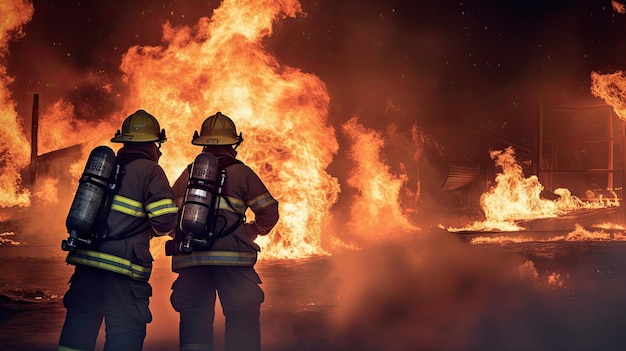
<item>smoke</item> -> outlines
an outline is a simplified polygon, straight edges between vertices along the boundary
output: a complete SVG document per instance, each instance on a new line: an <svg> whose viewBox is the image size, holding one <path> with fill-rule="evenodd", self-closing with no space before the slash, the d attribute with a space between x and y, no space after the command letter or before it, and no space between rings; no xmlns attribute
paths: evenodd
<svg viewBox="0 0 626 351"><path fill-rule="evenodd" d="M46 177L38 180L37 184L33 189L33 194L31 204L26 215L15 216L8 222L19 234L20 241L24 244L39 246L51 246L58 249L48 254L56 254L59 258L66 255L60 248L60 244L62 240L67 238L68 234L66 229L65 222L74 193L75 188L68 184L60 184L58 178L50 177Z"/></svg>
<svg viewBox="0 0 626 351"><path fill-rule="evenodd" d="M547 252L559 252L559 257L541 258L542 252L536 251L537 256L523 252L523 246L512 252L505 247L467 245L456 236L433 231L425 235L381 242L364 246L361 250L336 254L326 261L303 262L295 261L292 268L276 265L274 270L259 268L265 283L267 301L263 306L263 339L268 350L416 350L546 350L555 349L586 350L600 343L607 349L620 349L623 338L617 317L623 310L617 302L623 290L622 280L590 276L595 267L623 267L624 261L616 250L612 256L604 252L577 251L558 245L542 248ZM600 334L589 335L589 327ZM275 286L289 280L289 286ZM599 316L600 312L608 314L606 318Z"/></svg>
<svg viewBox="0 0 626 351"><path fill-rule="evenodd" d="M518 308L515 298L511 299L510 292L517 290L531 291L527 280L522 279L517 269L520 264L519 258L459 245L452 237L436 237L434 233L422 239L408 237L400 242L392 241L367 247L349 259L336 257L334 263L338 284L338 295L342 297L333 313L333 325L337 333L335 340L345 340L334 347L349 346L365 350L387 349L394 350L427 349L461 349L475 343L485 318L503 318L509 310ZM507 297L506 301L500 300L504 293ZM446 336L454 335L453 339Z"/></svg>
<svg viewBox="0 0 626 351"><path fill-rule="evenodd" d="M278 262L264 262L258 267L266 294L266 301L262 307L263 340L267 350L432 350L561 349L584 350L600 339L585 336L585 330L595 323L601 325L602 343L613 350L618 344L615 324L607 320L598 321L597 311L607 309L612 303L602 298L619 294L602 290L609 286L616 288L621 283L595 280L586 271L598 266L607 267L604 256L566 254L570 248L544 247L546 253L555 250L565 256L547 259L523 253L522 246L513 252L504 247L468 245L457 237L437 230L420 235L389 238L375 244L365 244L362 249L308 261L296 260L285 266ZM575 264L567 263L569 259L581 259Z"/></svg>

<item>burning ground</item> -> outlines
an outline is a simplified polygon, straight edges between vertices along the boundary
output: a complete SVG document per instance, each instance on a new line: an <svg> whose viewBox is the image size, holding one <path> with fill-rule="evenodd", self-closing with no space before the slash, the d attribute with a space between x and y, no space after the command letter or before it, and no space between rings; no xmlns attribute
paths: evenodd
<svg viewBox="0 0 626 351"><path fill-rule="evenodd" d="M604 338L609 346L621 342L612 320L599 318L599 313L609 313L613 295L602 290L623 291L621 279L589 283L585 272L601 269L619 273L624 264L603 250L578 256L582 266L573 263L576 243L622 243L620 223L608 223L610 234L572 226L546 241L559 259L547 258L522 246L465 245L452 234L456 230L518 230L519 220L560 217L576 209L619 207L620 189L606 189L583 183L582 190L547 188L524 166L534 153L537 100L575 101L586 100L604 104L621 122L623 115L625 48L619 36L626 28L626 19L620 2L574 6L558 2L528 2L503 5L491 0L442 6L439 2L370 2L357 8L348 2L248 1L177 1L168 3L112 1L77 3L66 1L0 1L4 20L0 24L0 143L2 243L14 247L47 244L54 249L67 236L63 221L87 154L95 145L106 144L125 116L142 107L157 117L168 134L161 163L172 180L199 151L189 141L205 117L219 111L234 119L244 138L239 157L257 171L281 205L281 220L274 232L259 242L263 249L259 268L266 280L265 337L268 349L363 349L486 349L494 345L525 349L584 348ZM441 191L449 164L469 165L481 172L453 191ZM34 183L31 178L33 94L40 96L36 158L40 166ZM175 338L162 319L172 319L163 294L154 299L155 321L151 328ZM597 321L604 331L586 341L581 335L588 330L587 321ZM43 296L58 303L65 281ZM156 281L155 290L168 293L169 274ZM58 150L77 150L74 159L59 161ZM154 256L163 263L161 242L155 242ZM545 198L546 191L567 202ZM22 256L10 261L11 266L20 266ZM572 146L567 155L579 155L579 149ZM286 309L276 307L286 295ZM570 126L557 129L566 136ZM62 262L61 251L53 257Z"/></svg>

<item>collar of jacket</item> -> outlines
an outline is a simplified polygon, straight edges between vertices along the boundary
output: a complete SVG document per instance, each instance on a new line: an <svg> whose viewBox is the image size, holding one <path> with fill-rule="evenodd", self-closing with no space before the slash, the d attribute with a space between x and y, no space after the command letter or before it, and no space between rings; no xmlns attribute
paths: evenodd
<svg viewBox="0 0 626 351"><path fill-rule="evenodd" d="M237 152L229 145L225 145L227 146L204 146L202 151L210 153L214 155L219 158L220 157L227 157L236 158Z"/></svg>
<svg viewBox="0 0 626 351"><path fill-rule="evenodd" d="M128 143L123 146L118 152L117 156L118 158L118 162L124 164L124 160L127 159L146 158L158 163L158 159L157 146L152 142L147 143ZM143 157L136 157L138 156L145 156Z"/></svg>

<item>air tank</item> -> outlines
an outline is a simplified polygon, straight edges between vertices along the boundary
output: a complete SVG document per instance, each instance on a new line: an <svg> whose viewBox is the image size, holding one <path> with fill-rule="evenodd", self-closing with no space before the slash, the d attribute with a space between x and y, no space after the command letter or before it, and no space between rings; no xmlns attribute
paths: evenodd
<svg viewBox="0 0 626 351"><path fill-rule="evenodd" d="M181 246L181 251L186 252L191 251L191 242L204 243L204 240L197 238L200 236L210 235L213 233L207 233L207 227L215 212L219 186L218 181L219 166L217 158L212 154L203 152L196 157L192 165L190 172L190 176L186 191L180 218L180 229L185 233L186 237L185 241Z"/></svg>
<svg viewBox="0 0 626 351"><path fill-rule="evenodd" d="M66 226L71 238L88 240L92 234L94 224L102 203L106 196L111 177L116 166L116 157L114 151L110 148L106 146L98 146L92 150L87 160L85 168L81 177L72 203L66 221ZM76 244L70 242L70 247Z"/></svg>

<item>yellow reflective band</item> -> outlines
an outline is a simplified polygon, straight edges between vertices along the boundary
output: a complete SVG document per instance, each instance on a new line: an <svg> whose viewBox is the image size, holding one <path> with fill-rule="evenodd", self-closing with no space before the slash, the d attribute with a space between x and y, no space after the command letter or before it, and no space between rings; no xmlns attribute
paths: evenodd
<svg viewBox="0 0 626 351"><path fill-rule="evenodd" d="M232 206L240 207L244 207L246 206L243 200L239 199L240 198L231 197L227 197L230 202L234 205Z"/></svg>
<svg viewBox="0 0 626 351"><path fill-rule="evenodd" d="M118 195L115 195L112 204L111 209L122 213L137 217L146 217L146 213L144 212L142 203L132 199Z"/></svg>
<svg viewBox="0 0 626 351"><path fill-rule="evenodd" d="M166 214L177 213L178 209L174 203L173 199L163 199L151 203L146 205L146 209L150 218Z"/></svg>
<svg viewBox="0 0 626 351"><path fill-rule="evenodd" d="M229 197L220 197L220 199L218 209L243 214L245 211L245 206L240 206L241 201L235 198Z"/></svg>
<svg viewBox="0 0 626 351"><path fill-rule="evenodd" d="M214 251L195 251L190 254L175 255L172 259L172 269L175 271L186 267L208 265L231 266L254 266L257 259L257 253L255 252Z"/></svg>
<svg viewBox="0 0 626 351"><path fill-rule="evenodd" d="M84 265L102 269L125 275L133 279L144 281L148 281L151 274L151 268L132 263L130 260L109 254L88 250L77 249L77 250L67 255L66 262L75 265Z"/></svg>
<svg viewBox="0 0 626 351"><path fill-rule="evenodd" d="M272 198L270 194L266 192L254 198L247 201L247 205L254 210L263 208L267 206L276 202L277 201L273 198Z"/></svg>
<svg viewBox="0 0 626 351"><path fill-rule="evenodd" d="M72 348L63 346L62 345L58 345L57 351L84 351L86 350Z"/></svg>

